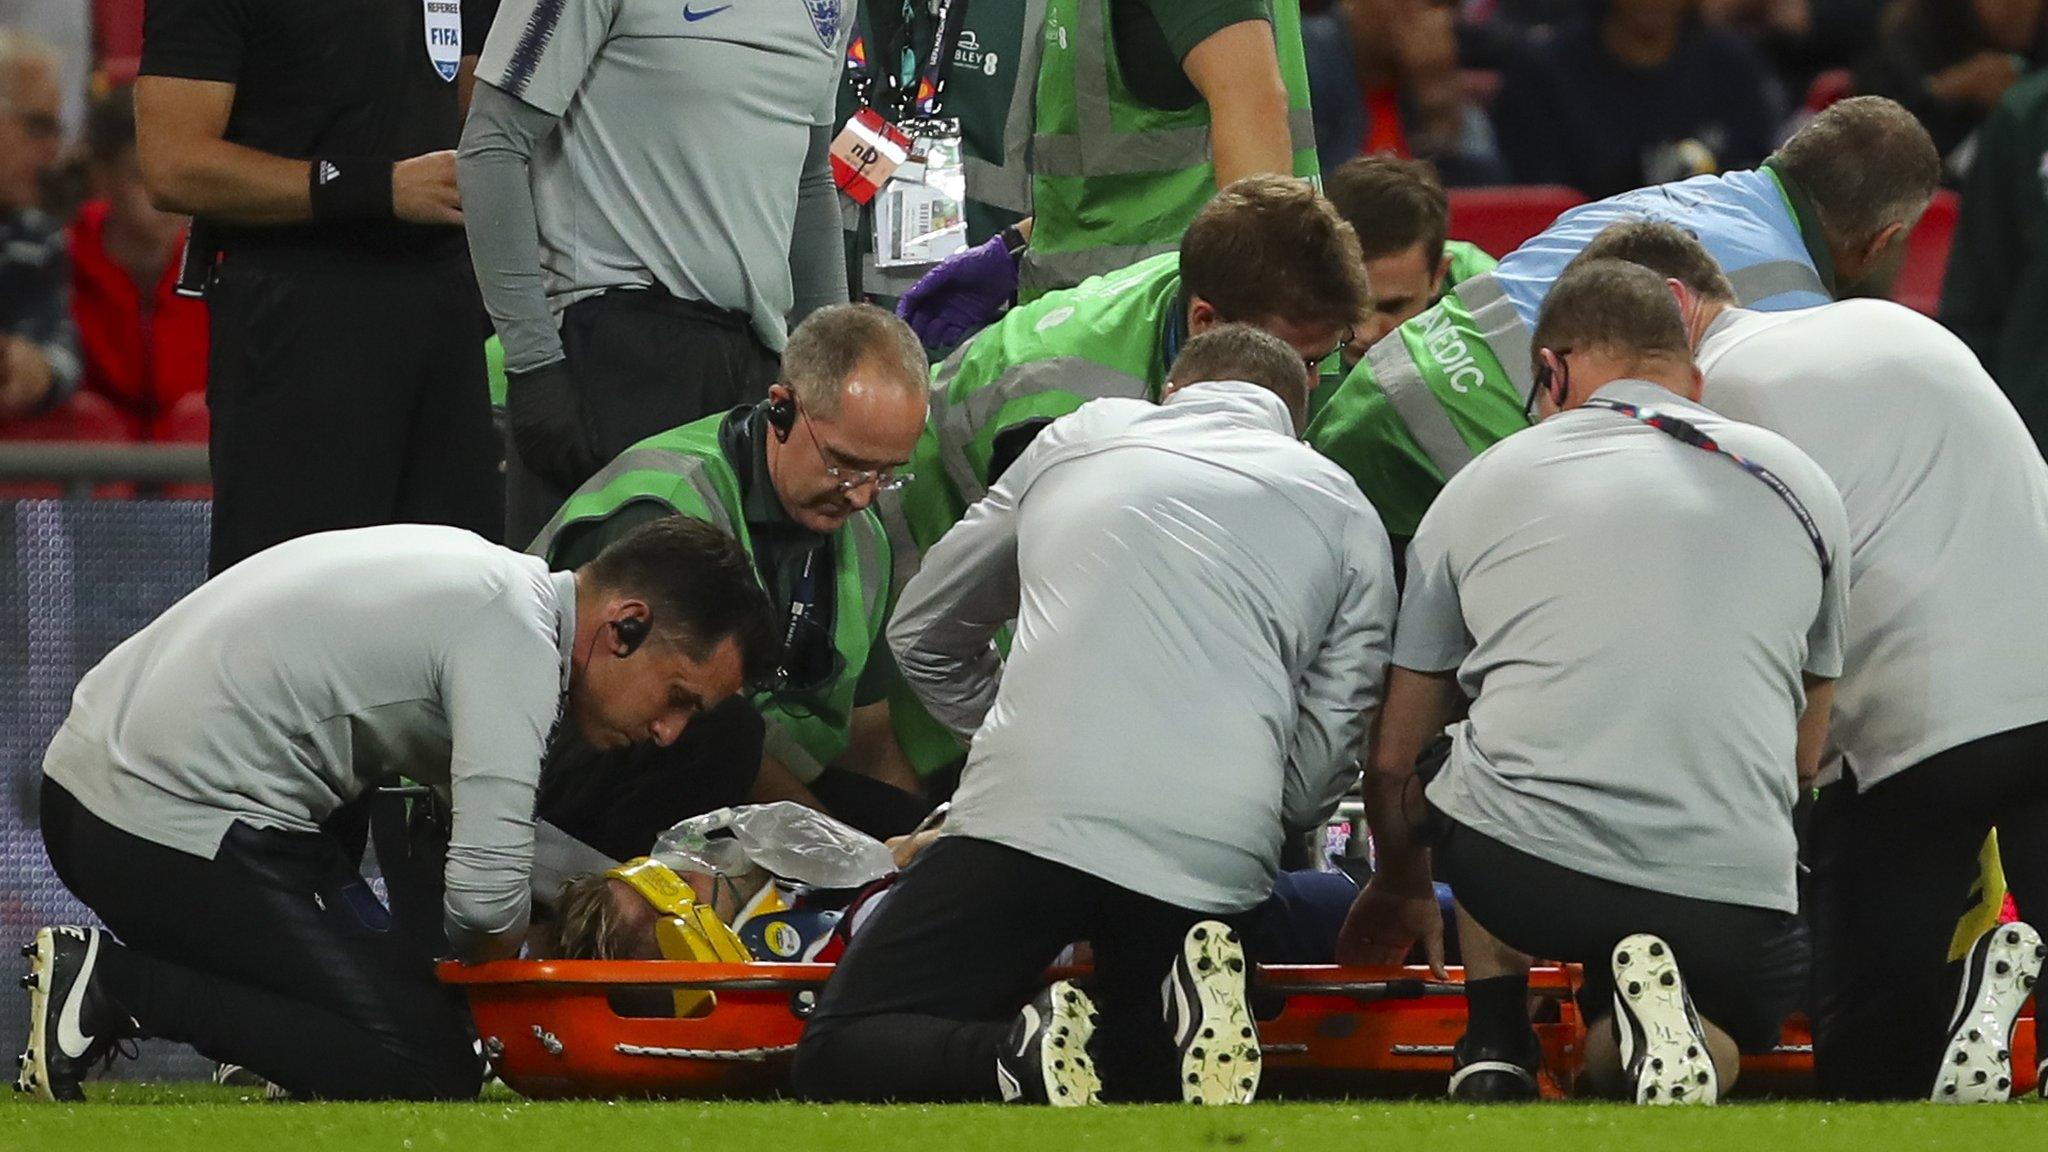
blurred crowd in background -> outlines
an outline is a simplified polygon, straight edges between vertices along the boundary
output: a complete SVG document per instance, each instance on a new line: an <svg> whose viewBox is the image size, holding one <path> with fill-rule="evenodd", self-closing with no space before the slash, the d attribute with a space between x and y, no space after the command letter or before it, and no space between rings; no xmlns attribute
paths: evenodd
<svg viewBox="0 0 2048 1152"><path fill-rule="evenodd" d="M1359 153L1388 152L1431 160L1449 187L1555 185L1595 198L1699 173L1754 166L1812 112L1845 94L1886 94L1916 112L1942 152L1951 186L1966 190L1986 125L2003 101L2020 117L2045 100L2036 70L2043 20L2043 0L1305 0L1302 32L1313 100L1319 161L1326 173ZM205 442L206 306L171 291L186 222L152 208L136 163L130 85L141 49L142 0L0 0L0 400L0 439ZM48 494L13 485L8 495Z"/></svg>

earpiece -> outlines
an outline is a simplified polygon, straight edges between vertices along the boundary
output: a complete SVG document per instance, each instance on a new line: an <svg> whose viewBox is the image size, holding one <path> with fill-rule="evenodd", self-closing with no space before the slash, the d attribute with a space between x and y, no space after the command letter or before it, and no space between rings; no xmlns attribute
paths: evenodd
<svg viewBox="0 0 2048 1152"><path fill-rule="evenodd" d="M627 617L610 622L620 646L619 656L623 658L632 654L644 643L649 633L650 624L646 617Z"/></svg>
<svg viewBox="0 0 2048 1152"><path fill-rule="evenodd" d="M792 431L798 414L793 393L785 391L780 395L771 397L766 406L765 413L767 423L773 428L779 442L785 442Z"/></svg>
<svg viewBox="0 0 2048 1152"><path fill-rule="evenodd" d="M1546 348L1541 350L1541 360L1534 373L1534 387L1537 392L1548 394L1554 406L1563 408L1569 389L1569 370L1561 354Z"/></svg>

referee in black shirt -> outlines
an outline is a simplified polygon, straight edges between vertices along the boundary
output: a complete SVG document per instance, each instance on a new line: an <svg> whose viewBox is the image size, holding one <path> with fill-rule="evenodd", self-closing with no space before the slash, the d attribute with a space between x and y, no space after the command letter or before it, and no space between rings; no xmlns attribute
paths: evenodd
<svg viewBox="0 0 2048 1152"><path fill-rule="evenodd" d="M213 327L208 381L215 499L210 569L216 572L279 541L317 531L390 522L444 523L496 537L502 505L482 343L485 330L465 247L452 148L459 139L468 81L496 0L147 0L137 103L139 159L157 207L197 217L187 280L207 284Z"/></svg>

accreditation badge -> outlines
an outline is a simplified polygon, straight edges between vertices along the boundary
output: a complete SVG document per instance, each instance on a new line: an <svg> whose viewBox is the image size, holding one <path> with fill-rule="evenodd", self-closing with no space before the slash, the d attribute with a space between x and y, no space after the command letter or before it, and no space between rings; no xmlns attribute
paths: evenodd
<svg viewBox="0 0 2048 1152"><path fill-rule="evenodd" d="M423 0L425 41L429 57L440 77L447 82L453 82L458 74L463 47L462 38L461 0Z"/></svg>
<svg viewBox="0 0 2048 1152"><path fill-rule="evenodd" d="M830 162L836 186L857 204L866 205L909 155L913 140L871 108L862 108L846 125L830 146Z"/></svg>
<svg viewBox="0 0 2048 1152"><path fill-rule="evenodd" d="M965 191L960 135L953 131L919 138L907 162L898 168L875 202L874 234L877 269L927 268L966 246Z"/></svg>

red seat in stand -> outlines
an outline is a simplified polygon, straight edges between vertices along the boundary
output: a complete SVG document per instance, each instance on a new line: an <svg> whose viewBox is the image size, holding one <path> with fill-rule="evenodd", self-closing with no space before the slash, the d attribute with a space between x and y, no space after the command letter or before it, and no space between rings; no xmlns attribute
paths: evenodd
<svg viewBox="0 0 2048 1152"><path fill-rule="evenodd" d="M13 420L0 419L0 440L50 442L122 443L130 441L126 422L113 404L101 396L81 390L62 405L46 413ZM0 499L54 499L64 496L64 486L53 483L0 483ZM95 496L105 499L129 498L135 494L133 484L106 484L94 488Z"/></svg>
<svg viewBox="0 0 2048 1152"><path fill-rule="evenodd" d="M1570 187L1553 185L1465 188L1449 190L1451 237L1473 243L1498 259L1548 227L1562 212L1587 202L1586 197Z"/></svg>

